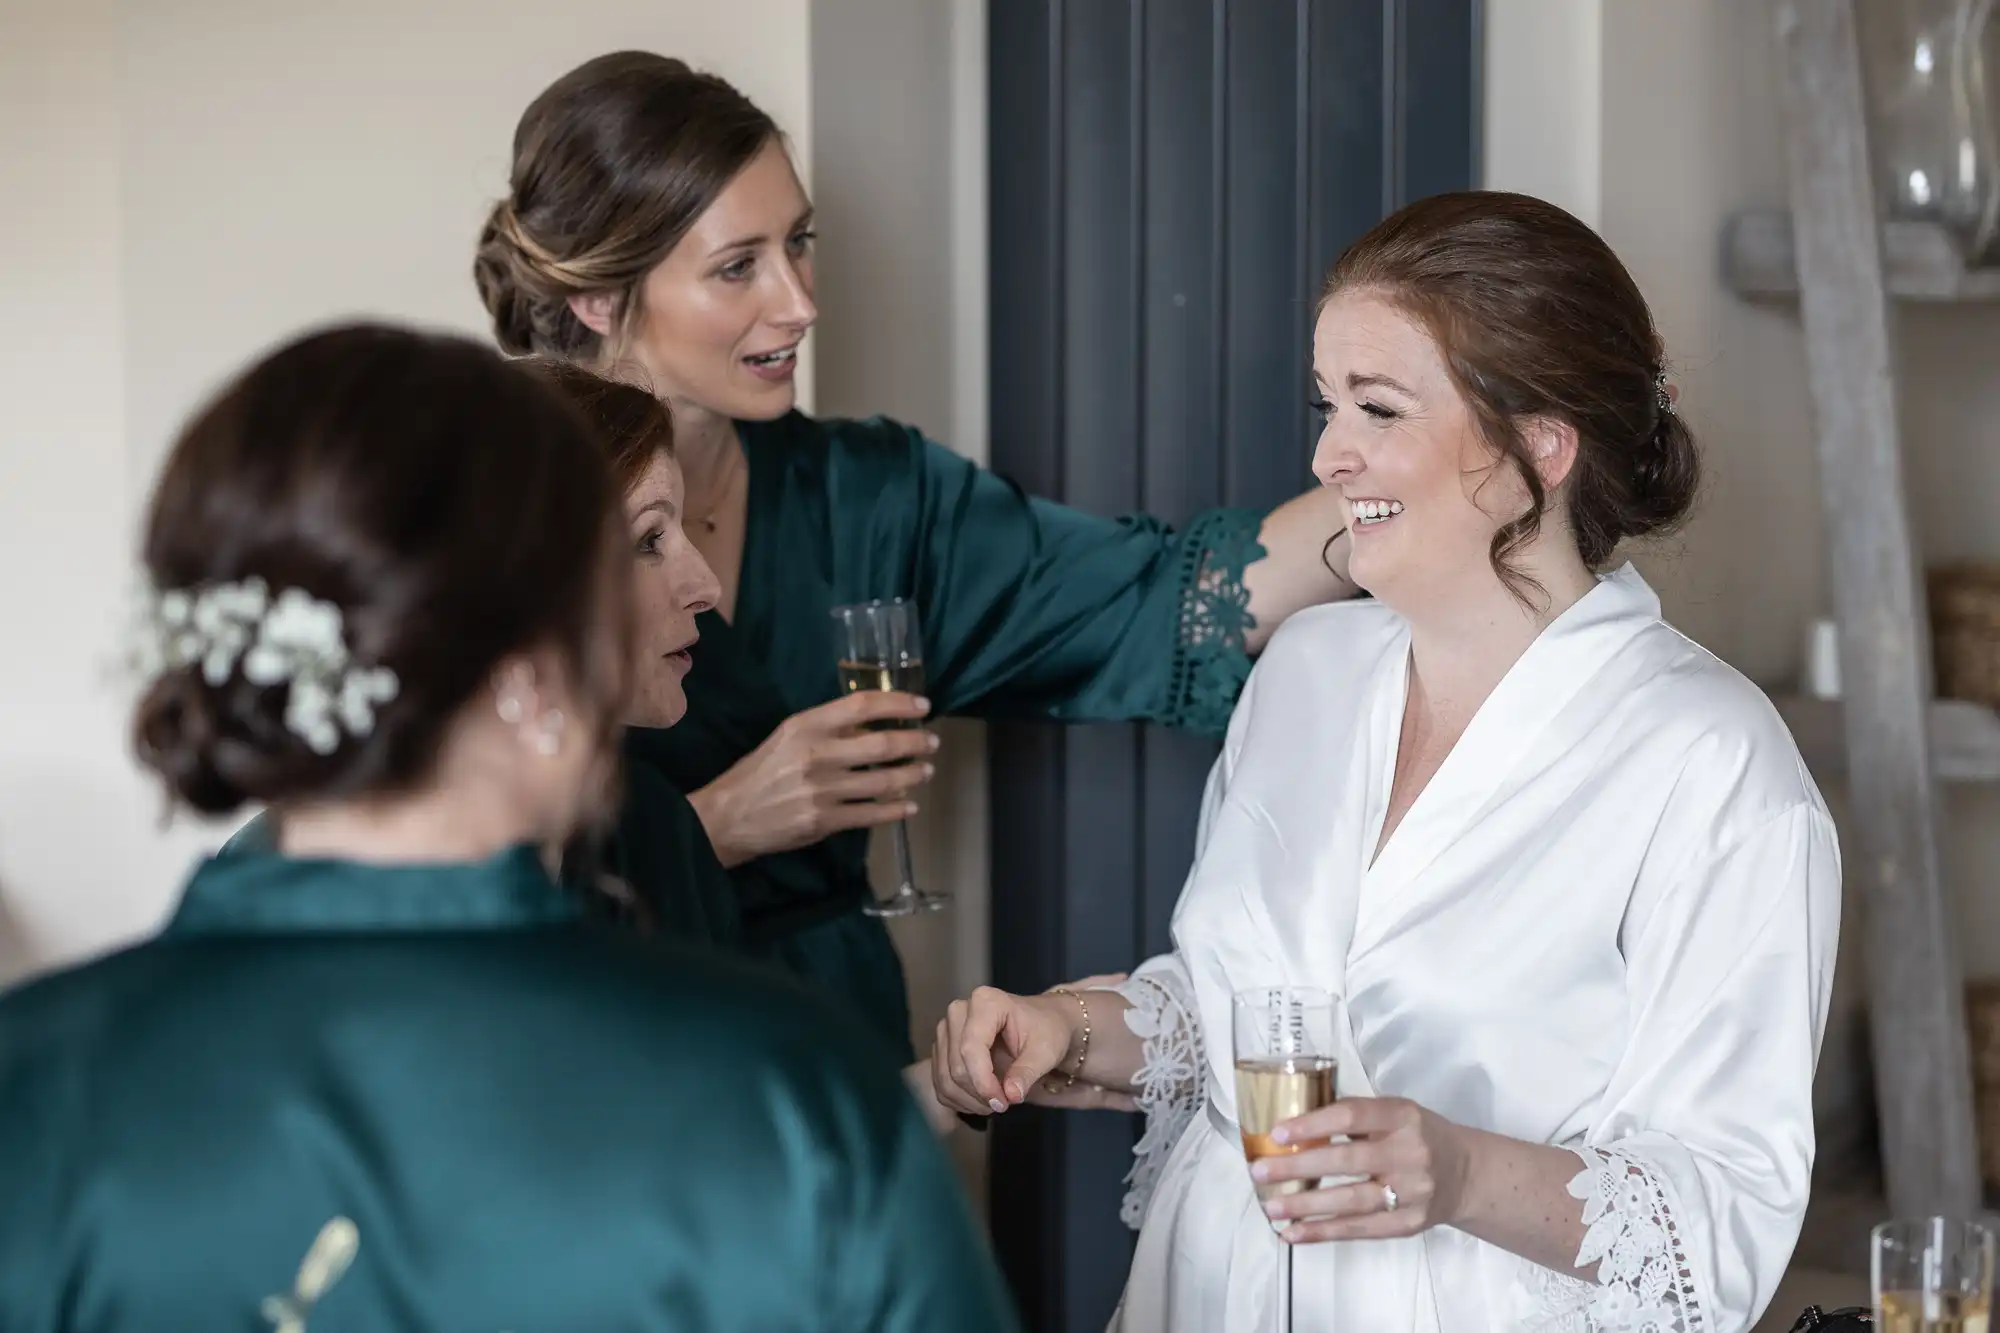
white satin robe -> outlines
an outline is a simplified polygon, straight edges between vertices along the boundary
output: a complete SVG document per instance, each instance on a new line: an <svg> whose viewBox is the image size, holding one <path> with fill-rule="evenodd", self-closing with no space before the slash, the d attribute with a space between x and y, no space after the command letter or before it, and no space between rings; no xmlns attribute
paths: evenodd
<svg viewBox="0 0 2000 1333"><path fill-rule="evenodd" d="M1175 953L1150 961L1126 987L1158 1084L1177 1054L1200 1066L1205 1098L1161 1164L1141 1162L1143 1229L1115 1329L1123 1333L1248 1333L1271 1328L1278 1241L1256 1205L1234 1124L1230 999L1236 989L1273 984L1315 985L1344 997L1339 1095L1406 1097L1457 1123L1577 1151L1588 1233L1581 1258L1606 1284L1577 1282L1445 1227L1405 1240L1303 1245L1294 1258L1297 1333L1467 1333L1534 1328L1738 1333L1756 1322L1786 1265L1803 1217L1814 1145L1810 1095L1834 965L1840 894L1836 831L1781 719L1755 686L1660 620L1658 599L1630 567L1608 577L1543 633L1495 690L1371 866L1389 795L1405 699L1409 630L1383 605L1360 602L1304 612L1282 627L1252 675L1209 783L1195 863L1174 916ZM1171 1031L1191 1009L1198 1031Z"/></svg>

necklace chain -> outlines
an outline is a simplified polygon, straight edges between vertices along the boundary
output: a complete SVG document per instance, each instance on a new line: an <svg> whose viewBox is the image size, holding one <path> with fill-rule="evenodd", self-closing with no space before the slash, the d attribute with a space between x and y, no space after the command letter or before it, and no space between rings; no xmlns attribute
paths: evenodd
<svg viewBox="0 0 2000 1333"><path fill-rule="evenodd" d="M719 528L718 512L730 497L737 474L741 469L744 461L741 446L732 440L722 459L718 480L705 496L703 505L691 508L693 520L706 534L713 535Z"/></svg>

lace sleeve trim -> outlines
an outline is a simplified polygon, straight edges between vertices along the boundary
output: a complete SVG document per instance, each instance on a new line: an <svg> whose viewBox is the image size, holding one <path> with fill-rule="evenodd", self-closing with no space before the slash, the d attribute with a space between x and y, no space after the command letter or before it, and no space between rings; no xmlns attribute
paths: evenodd
<svg viewBox="0 0 2000 1333"><path fill-rule="evenodd" d="M1616 1148L1572 1148L1585 1167L1569 1184L1568 1193L1582 1201L1586 1233L1575 1263L1580 1270L1595 1262L1599 1281L1592 1283L1530 1263L1517 1297L1524 1297L1531 1328L1548 1333L1711 1333L1665 1182L1634 1156Z"/></svg>
<svg viewBox="0 0 2000 1333"><path fill-rule="evenodd" d="M1131 1229L1139 1229L1167 1159L1202 1108L1204 1050L1198 1019L1190 1002L1170 975L1141 973L1112 988L1131 1005L1124 1015L1128 1029L1142 1040L1142 1062L1133 1079L1140 1111L1146 1116L1145 1130L1134 1148L1135 1162L1126 1179L1128 1188L1120 1208L1120 1219Z"/></svg>
<svg viewBox="0 0 2000 1333"><path fill-rule="evenodd" d="M1246 647L1246 634L1255 625L1244 580L1245 569L1267 555L1258 539L1264 516L1253 509L1216 509L1198 515L1180 539L1178 581L1182 591L1165 711L1159 720L1167 726L1221 736L1252 665Z"/></svg>

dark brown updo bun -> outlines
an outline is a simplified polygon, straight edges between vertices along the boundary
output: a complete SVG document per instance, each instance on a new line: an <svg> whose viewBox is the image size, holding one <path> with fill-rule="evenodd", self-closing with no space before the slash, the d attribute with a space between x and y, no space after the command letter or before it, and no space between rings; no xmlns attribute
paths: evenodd
<svg viewBox="0 0 2000 1333"><path fill-rule="evenodd" d="M727 81L664 56L628 50L596 57L561 77L530 104L515 129L509 195L494 206L479 237L472 271L502 349L590 362L603 360L603 339L575 316L568 303L572 295L616 294L625 332L638 317L640 284L743 168L780 135L773 120Z"/></svg>
<svg viewBox="0 0 2000 1333"><path fill-rule="evenodd" d="M1427 328L1488 441L1521 475L1533 501L1530 511L1495 534L1491 555L1494 568L1518 596L1537 590L1508 560L1540 529L1548 501L1520 427L1534 417L1566 423L1577 433L1577 454L1565 486L1569 521L1585 565L1601 569L1621 542L1668 532L1688 517L1698 494L1701 471L1696 442L1666 393L1664 348L1645 300L1622 262L1592 229L1554 204L1519 194L1478 191L1439 195L1413 203L1375 226L1341 256L1329 277L1322 302L1349 290L1376 290Z"/></svg>
<svg viewBox="0 0 2000 1333"><path fill-rule="evenodd" d="M674 457L674 436L671 412L665 403L646 390L571 362L536 355L516 362L562 396L592 427L622 493L630 496L659 456Z"/></svg>
<svg viewBox="0 0 2000 1333"><path fill-rule="evenodd" d="M259 580L274 599L292 589L339 609L344 646L356 668L392 671L398 687L360 736L343 727L322 752L286 722L292 681L258 684L239 658L214 685L199 662L162 671L147 687L133 719L136 751L178 800L204 813L222 815L248 802L278 806L396 793L428 777L450 725L508 656L545 647L558 653L601 738L614 730L625 682L623 561L616 559L620 498L601 450L576 412L534 377L470 340L358 325L306 336L259 361L194 418L176 443L153 493L142 558L153 589L189 595Z"/></svg>

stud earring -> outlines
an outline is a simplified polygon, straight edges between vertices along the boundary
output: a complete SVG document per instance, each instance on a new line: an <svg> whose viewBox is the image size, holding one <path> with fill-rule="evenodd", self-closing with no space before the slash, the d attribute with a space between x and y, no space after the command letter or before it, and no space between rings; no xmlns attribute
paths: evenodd
<svg viewBox="0 0 2000 1333"><path fill-rule="evenodd" d="M496 710L501 720L508 725L519 725L525 713L525 706L519 696L511 693L500 696L497 702Z"/></svg>

